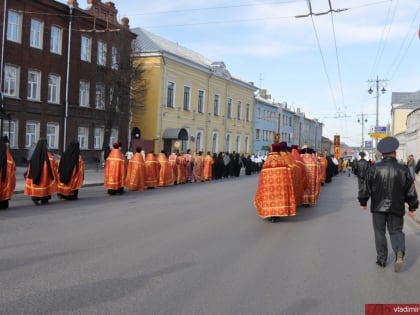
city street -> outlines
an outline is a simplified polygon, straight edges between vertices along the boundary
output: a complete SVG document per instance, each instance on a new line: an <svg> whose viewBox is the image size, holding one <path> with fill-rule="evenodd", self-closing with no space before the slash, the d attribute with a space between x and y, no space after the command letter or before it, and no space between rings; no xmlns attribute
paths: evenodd
<svg viewBox="0 0 420 315"><path fill-rule="evenodd" d="M364 314L365 303L420 303L420 228L416 222L407 217L405 227L407 252L405 265L399 274L393 271L394 256L389 245L388 267L382 269L375 264L376 257L370 213L360 209L357 200L357 178L339 175L323 187L318 204L309 208L299 207L296 217L283 218L275 223L259 218L253 205L253 200L258 180L258 174L202 183L181 185L138 192L127 192L121 196L108 196L103 186L82 187L77 201L60 201L55 195L49 205L35 207L28 197L20 193L14 195L8 210L0 212L0 314L81 314L91 315L95 314L244 315Z"/></svg>

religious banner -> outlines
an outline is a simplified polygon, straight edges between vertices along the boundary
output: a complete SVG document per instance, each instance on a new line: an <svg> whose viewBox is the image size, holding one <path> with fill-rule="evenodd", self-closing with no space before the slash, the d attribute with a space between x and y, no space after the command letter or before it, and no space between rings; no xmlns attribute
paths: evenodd
<svg viewBox="0 0 420 315"><path fill-rule="evenodd" d="M339 159L341 156L341 152L340 137L339 135L335 135L334 138L334 155L336 159Z"/></svg>

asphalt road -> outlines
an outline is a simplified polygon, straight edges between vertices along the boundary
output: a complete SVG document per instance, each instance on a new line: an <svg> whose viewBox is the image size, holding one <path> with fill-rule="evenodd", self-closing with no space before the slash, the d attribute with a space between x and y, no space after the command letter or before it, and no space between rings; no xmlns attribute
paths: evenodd
<svg viewBox="0 0 420 315"><path fill-rule="evenodd" d="M128 192L122 196L107 196L103 186L82 188L79 201L61 201L55 198L49 205L36 207L22 194L14 196L8 211L0 211L0 314L140 314L197 315L324 314L364 314L365 303L420 303L420 230L414 221L407 219L405 227L407 251L406 263L400 274L393 273L393 257L391 248L387 268L381 269L375 263L376 259L370 213L359 209L356 198L356 178L340 175L323 188L318 204L309 208L299 207L297 217L285 218L275 223L259 219L252 203L259 176L252 176L202 183L183 185L139 192Z"/></svg>

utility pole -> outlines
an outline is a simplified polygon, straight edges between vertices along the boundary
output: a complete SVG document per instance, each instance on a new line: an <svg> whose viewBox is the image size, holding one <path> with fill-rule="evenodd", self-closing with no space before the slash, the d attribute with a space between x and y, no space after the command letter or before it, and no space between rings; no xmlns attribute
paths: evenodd
<svg viewBox="0 0 420 315"><path fill-rule="evenodd" d="M366 116L362 111L361 116L361 118L357 119L358 123L361 123L362 127L362 138L361 151L364 151L364 128L365 122L366 124L368 120L367 120Z"/></svg>
<svg viewBox="0 0 420 315"><path fill-rule="evenodd" d="M379 84L386 81L386 80L381 79L377 76L376 80L368 80L369 83L375 83L376 89L375 88L376 94L376 121L374 133L378 132L379 120ZM375 136L375 148L377 148L378 140L377 136L376 138ZM386 90L383 86L381 90L380 90L382 93L383 95L386 91ZM373 89L371 88L369 88L368 93L371 94L373 93Z"/></svg>

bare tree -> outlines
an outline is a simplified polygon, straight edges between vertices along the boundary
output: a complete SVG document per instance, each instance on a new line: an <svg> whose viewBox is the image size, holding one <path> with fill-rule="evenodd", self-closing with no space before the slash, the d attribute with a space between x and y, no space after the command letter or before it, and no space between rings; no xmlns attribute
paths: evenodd
<svg viewBox="0 0 420 315"><path fill-rule="evenodd" d="M110 32L107 34L109 41L113 43L110 53L111 57L111 67L104 67L99 69L100 73L107 88L106 96L109 100L108 106L105 110L105 124L104 137L102 146L102 150L106 153L109 149L109 145L112 129L114 126L124 125L128 126L129 118L131 114L131 100L142 101L145 99L146 87L142 78L144 72L142 63L138 63L134 64L134 59L132 55L132 45L134 38L133 34L127 30L122 29L115 32Z"/></svg>

